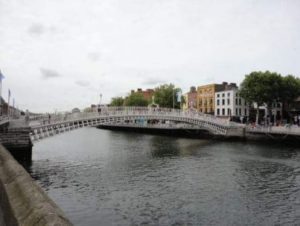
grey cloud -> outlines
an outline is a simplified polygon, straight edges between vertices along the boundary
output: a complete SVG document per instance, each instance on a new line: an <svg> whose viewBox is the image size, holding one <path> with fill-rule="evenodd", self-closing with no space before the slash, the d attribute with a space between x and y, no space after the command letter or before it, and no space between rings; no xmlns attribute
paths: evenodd
<svg viewBox="0 0 300 226"><path fill-rule="evenodd" d="M151 77L153 78L148 78L142 83L145 85L154 85L166 83L168 82L162 79L158 78Z"/></svg>
<svg viewBox="0 0 300 226"><path fill-rule="evenodd" d="M75 81L75 84L82 87L87 87L91 84L87 81L83 80L79 80Z"/></svg>
<svg viewBox="0 0 300 226"><path fill-rule="evenodd" d="M90 54L89 52L87 56L88 58L88 59L92 61L96 61L100 59L100 53L96 52L90 52Z"/></svg>
<svg viewBox="0 0 300 226"><path fill-rule="evenodd" d="M40 68L41 73L43 78L45 79L54 78L61 77L62 75L55 71L55 70L43 68Z"/></svg>
<svg viewBox="0 0 300 226"><path fill-rule="evenodd" d="M36 35L40 35L44 33L45 31L45 27L41 24L35 23L37 24L33 24L29 27L28 32L31 34Z"/></svg>

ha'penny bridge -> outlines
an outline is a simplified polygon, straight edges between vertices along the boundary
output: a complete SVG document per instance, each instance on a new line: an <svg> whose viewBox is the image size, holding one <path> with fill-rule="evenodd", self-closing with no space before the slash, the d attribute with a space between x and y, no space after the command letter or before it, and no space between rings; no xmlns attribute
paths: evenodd
<svg viewBox="0 0 300 226"><path fill-rule="evenodd" d="M5 117L0 118L0 143L12 152L16 156L26 153L27 158L31 158L31 149L33 143L40 141L46 138L64 133L85 127L96 127L121 129L123 128L144 129L166 130L170 131L174 130L191 131L203 131L211 137L216 138L247 138L251 138L284 139L287 137L300 137L300 128L291 126L281 127L255 127L237 123L231 122L227 119L220 118L210 115L201 113L194 110L184 110L162 108L140 107L105 107L99 112L60 113L49 115L50 114L31 115L27 117L16 119ZM201 132L198 137L201 138Z"/></svg>
<svg viewBox="0 0 300 226"><path fill-rule="evenodd" d="M164 130L180 129L203 130L208 131L211 135L226 136L243 136L245 126L230 122L227 120L218 118L210 115L204 114L194 111L185 111L174 109L139 107L109 107L101 109L101 112L83 113L63 114L48 116L44 116L33 118L32 121L39 122L34 125L32 122L30 137L33 142L35 142L45 138L76 129L89 126L95 127L104 126L115 127L148 128L152 128Z"/></svg>

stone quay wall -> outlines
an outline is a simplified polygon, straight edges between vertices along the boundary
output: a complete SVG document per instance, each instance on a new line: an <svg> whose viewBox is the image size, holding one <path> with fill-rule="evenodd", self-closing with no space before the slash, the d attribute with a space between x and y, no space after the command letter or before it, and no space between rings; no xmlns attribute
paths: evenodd
<svg viewBox="0 0 300 226"><path fill-rule="evenodd" d="M0 207L2 210L5 224L11 226L48 226L68 226L72 224L65 216L61 209L53 202L41 188L40 186L36 184L29 174L25 170L12 156L1 144L0 146Z"/></svg>
<svg viewBox="0 0 300 226"><path fill-rule="evenodd" d="M30 127L15 128L3 127L5 128L2 127L0 131L0 142L5 148L9 150L12 155L17 159L21 161L29 161L31 160L32 152L32 143L30 139L29 132L30 134Z"/></svg>

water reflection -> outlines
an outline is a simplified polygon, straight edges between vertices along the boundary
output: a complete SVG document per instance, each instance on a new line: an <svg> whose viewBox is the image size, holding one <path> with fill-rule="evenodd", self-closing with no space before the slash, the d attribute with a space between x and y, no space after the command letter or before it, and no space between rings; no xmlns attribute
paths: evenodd
<svg viewBox="0 0 300 226"><path fill-rule="evenodd" d="M140 134L115 132L88 128L60 135L36 144L34 148L33 162L30 171L33 177L46 189L49 194L62 208L76 225L231 225L259 225L290 224L295 225L300 222L299 202L300 192L300 160L299 149L292 147L246 143L221 142L187 139Z"/></svg>

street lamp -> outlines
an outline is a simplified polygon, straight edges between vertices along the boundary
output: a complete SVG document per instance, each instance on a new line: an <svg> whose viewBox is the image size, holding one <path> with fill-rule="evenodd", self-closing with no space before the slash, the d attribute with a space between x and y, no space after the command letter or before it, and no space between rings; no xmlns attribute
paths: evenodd
<svg viewBox="0 0 300 226"><path fill-rule="evenodd" d="M101 105L102 99L102 94L100 92L100 98L99 107Z"/></svg>

